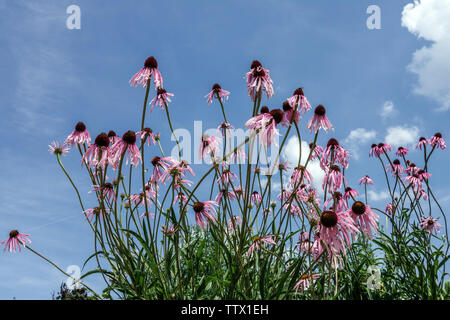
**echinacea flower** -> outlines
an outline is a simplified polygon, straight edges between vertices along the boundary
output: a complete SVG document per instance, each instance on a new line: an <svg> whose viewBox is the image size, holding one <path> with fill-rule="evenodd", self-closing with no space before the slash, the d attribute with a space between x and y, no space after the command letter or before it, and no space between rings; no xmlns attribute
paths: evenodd
<svg viewBox="0 0 450 320"><path fill-rule="evenodd" d="M356 225L360 228L362 232L370 238L372 238L374 233L376 233L378 228L378 224L379 216L371 210L370 206L365 204L361 201L357 201L353 203L352 208L348 212L355 222Z"/></svg>
<svg viewBox="0 0 450 320"><path fill-rule="evenodd" d="M259 61L255 60L251 63L250 71L246 75L248 93L253 101L255 101L257 94L263 90L266 92L267 98L273 97L274 91L272 85L273 82L269 74L270 73L268 69L264 69Z"/></svg>
<svg viewBox="0 0 450 320"><path fill-rule="evenodd" d="M86 128L85 124L82 122L78 122L75 127L74 131L69 135L65 141L65 143L70 145L72 146L75 144L83 144L85 143L90 144L91 142L91 138L89 132Z"/></svg>
<svg viewBox="0 0 450 320"><path fill-rule="evenodd" d="M409 175L404 178L404 182L407 183L412 186L412 187L414 191L418 191L422 189L422 180L417 173L412 173L414 174Z"/></svg>
<svg viewBox="0 0 450 320"><path fill-rule="evenodd" d="M262 199L261 195L256 191L252 192L252 193L250 197L250 200L251 204L255 205L259 205L261 203Z"/></svg>
<svg viewBox="0 0 450 320"><path fill-rule="evenodd" d="M110 161L114 164L113 167L116 168L119 164L121 157L127 154L126 161L126 165L130 162L133 166L137 166L141 160L141 155L139 149L136 145L136 135L134 131L129 130L121 137L123 138L119 140L111 147L111 156Z"/></svg>
<svg viewBox="0 0 450 320"><path fill-rule="evenodd" d="M398 159L394 159L391 166L391 163L387 168L386 170L391 172L393 175L394 176L398 176L404 173L405 171L405 170Z"/></svg>
<svg viewBox="0 0 450 320"><path fill-rule="evenodd" d="M203 160L204 160L206 156L210 156L212 160L219 151L219 143L221 139L219 137L209 136L205 134L203 134L201 138L201 142L199 150L199 158Z"/></svg>
<svg viewBox="0 0 450 320"><path fill-rule="evenodd" d="M137 72L129 81L132 86L142 85L142 87L146 87L149 78L153 75L153 80L156 88L162 87L163 81L160 71L158 69L158 64L156 59L152 56L147 58L144 64L144 67Z"/></svg>
<svg viewBox="0 0 450 320"><path fill-rule="evenodd" d="M89 193L94 192L98 192L100 195L99 199L102 197L106 197L107 199L111 201L115 201L116 199L116 195L114 189L114 187L112 183L107 182L101 185L93 185L93 190L89 191Z"/></svg>
<svg viewBox="0 0 450 320"><path fill-rule="evenodd" d="M29 234L20 233L18 230L12 230L9 234L9 238L1 242L0 241L0 245L6 244L3 251L5 252L7 250L10 252L15 251L13 252L17 252L17 248L21 252L21 248L20 245L22 245L26 248L26 242L31 243L31 240L29 240Z"/></svg>
<svg viewBox="0 0 450 320"><path fill-rule="evenodd" d="M224 169L222 172L222 173L218 179L217 178L217 183L221 182L225 185L230 183L230 181L232 181L237 178L236 174L235 174L228 169Z"/></svg>
<svg viewBox="0 0 450 320"><path fill-rule="evenodd" d="M392 151L392 147L389 144L381 142L377 145L378 155L379 156L380 156L385 153L387 153L388 149L390 151Z"/></svg>
<svg viewBox="0 0 450 320"><path fill-rule="evenodd" d="M221 203L223 197L228 198L230 200L234 200L236 197L232 191L224 190L226 189L221 189L215 198L215 202L219 204Z"/></svg>
<svg viewBox="0 0 450 320"><path fill-rule="evenodd" d="M273 235L267 235L269 236L259 237L257 236L253 238L253 242L251 246L249 248L247 252L247 256L250 257L253 253L256 250L260 250L262 244L275 245L276 245L275 238L275 236Z"/></svg>
<svg viewBox="0 0 450 320"><path fill-rule="evenodd" d="M341 172L341 169L336 165L331 165L328 169L327 167L323 180L323 182L322 187L324 191L327 186L328 186L328 192L332 194L341 188L342 184L346 180L344 176Z"/></svg>
<svg viewBox="0 0 450 320"><path fill-rule="evenodd" d="M332 194L332 197L328 198L324 203L324 210L327 210L327 207L330 202L334 202L333 203L330 209L334 211L338 211L341 212L347 210L347 205L345 200L343 197L341 192L340 192L337 191Z"/></svg>
<svg viewBox="0 0 450 320"><path fill-rule="evenodd" d="M359 196L359 192L357 190L350 188L352 187L347 187L346 186L345 191L343 196L344 200L347 200L351 198L353 199L358 196Z"/></svg>
<svg viewBox="0 0 450 320"><path fill-rule="evenodd" d="M87 162L90 166L98 166L104 169L107 164L108 164L110 155L110 140L106 133L100 133L96 138L93 144L90 145L87 150L83 156L83 162Z"/></svg>
<svg viewBox="0 0 450 320"><path fill-rule="evenodd" d="M152 141L155 146L156 143L155 136L152 129L150 128L144 128L144 129L138 132L136 132L136 136L140 136L141 143L146 141L148 144L149 147L151 144Z"/></svg>
<svg viewBox="0 0 450 320"><path fill-rule="evenodd" d="M171 157L165 157L161 158L158 156L156 156L152 158L151 162L153 166L152 180L157 181L163 181L162 178L164 174L169 168L171 166L175 164L177 162Z"/></svg>
<svg viewBox="0 0 450 320"><path fill-rule="evenodd" d="M434 135L430 140L430 145L434 147L437 146L437 147L442 149L443 150L447 148L446 145L446 143L442 136L443 135L439 132L438 132L434 134Z"/></svg>
<svg viewBox="0 0 450 320"><path fill-rule="evenodd" d="M245 127L250 128L252 132L257 131L258 135L259 143L265 147L269 147L274 142L274 138L276 135L280 135L278 130L276 126L282 121L283 117L283 111L280 109L274 109L269 112L264 112L250 119L246 122Z"/></svg>
<svg viewBox="0 0 450 320"><path fill-rule="evenodd" d="M236 231L238 226L242 223L242 219L238 216L232 216L228 222L227 224L228 230L229 231Z"/></svg>
<svg viewBox="0 0 450 320"><path fill-rule="evenodd" d="M231 129L234 129L234 127L230 124L226 122L222 122L217 129L220 133L221 133L222 137L227 137L225 136L231 137Z"/></svg>
<svg viewBox="0 0 450 320"><path fill-rule="evenodd" d="M49 152L56 155L61 155L65 156L68 152L70 149L66 144L65 142L63 143L57 141L53 141L49 147Z"/></svg>
<svg viewBox="0 0 450 320"><path fill-rule="evenodd" d="M301 117L299 111L295 110L287 100L283 104L282 108L284 112L283 117L281 123L283 126L287 127L292 123L297 123L300 121Z"/></svg>
<svg viewBox="0 0 450 320"><path fill-rule="evenodd" d="M305 182L311 184L313 180L312 176L307 169L303 166L299 165L299 166L295 167L288 184L288 186L290 186L293 188L300 185Z"/></svg>
<svg viewBox="0 0 450 320"><path fill-rule="evenodd" d="M343 148L336 139L332 138L328 141L326 149L322 151L322 154L320 160L320 165L323 170L326 170L326 167L335 164L336 160L344 169L348 169L348 163L350 155L348 151Z"/></svg>
<svg viewBox="0 0 450 320"><path fill-rule="evenodd" d="M206 229L207 225L211 222L215 222L215 217L216 211L214 207L215 206L217 206L217 203L213 201L206 201L204 202L197 202L193 204L193 208L195 213L195 218L196 222L201 228Z"/></svg>
<svg viewBox="0 0 450 320"><path fill-rule="evenodd" d="M93 207L95 208L88 209L83 212L86 214L86 218L90 220L91 222L94 218L102 218L104 215L108 213L108 210L104 208L100 207Z"/></svg>
<svg viewBox="0 0 450 320"><path fill-rule="evenodd" d="M345 254L347 247L350 247L351 243L351 238L353 238L355 234L359 233L359 231L354 224L353 220L347 212L336 212L329 210L322 212L319 220L319 224L317 228L317 232L325 247L329 251L329 255L336 255Z"/></svg>
<svg viewBox="0 0 450 320"><path fill-rule="evenodd" d="M367 175L365 176L360 179L358 184L360 185L362 184L366 185L371 184L373 185L374 183L372 179Z"/></svg>
<svg viewBox="0 0 450 320"><path fill-rule="evenodd" d="M297 107L297 110L301 111L304 114L309 110L311 109L311 106L308 100L304 94L303 89L299 88L294 91L293 96L287 99L287 100L294 109Z"/></svg>
<svg viewBox="0 0 450 320"><path fill-rule="evenodd" d="M392 215L393 211L393 207L392 203L388 203L386 206L385 211L386 214L391 215Z"/></svg>
<svg viewBox="0 0 450 320"><path fill-rule="evenodd" d="M210 104L212 103L213 98L220 99L222 102L224 98L227 99L230 94L230 92L223 89L222 89L220 85L216 83L212 86L212 90L204 97L207 98L207 103Z"/></svg>
<svg viewBox="0 0 450 320"><path fill-rule="evenodd" d="M165 235L170 236L174 234L181 229L177 227L176 227L173 225L169 227L163 226L161 227L162 231Z"/></svg>
<svg viewBox="0 0 450 320"><path fill-rule="evenodd" d="M108 136L110 143L110 145L113 145L120 139L115 132L116 131L111 130L108 132Z"/></svg>
<svg viewBox="0 0 450 320"><path fill-rule="evenodd" d="M150 212L145 212L141 214L140 217L141 218L143 218L147 216L150 218L153 218L154 216L154 214Z"/></svg>
<svg viewBox="0 0 450 320"><path fill-rule="evenodd" d="M149 111L152 111L155 106L159 106L163 111L165 109L165 105L169 103L167 102L171 102L171 98L169 98L175 95L171 93L168 93L165 89L161 88L158 88L157 91L157 95L150 101L149 105L151 106L151 110Z"/></svg>
<svg viewBox="0 0 450 320"><path fill-rule="evenodd" d="M405 148L400 146L396 152L396 155L400 157L404 157L409 151L409 149Z"/></svg>
<svg viewBox="0 0 450 320"><path fill-rule="evenodd" d="M422 150L422 147L426 147L426 145L430 144L430 141L424 137L420 137L419 140L419 141L416 146L416 148Z"/></svg>
<svg viewBox="0 0 450 320"><path fill-rule="evenodd" d="M320 273L316 274L303 274L300 278L299 280L294 287L296 294L300 288L301 291L302 296L304 292L304 291L308 289L311 285L312 282L318 279L321 275Z"/></svg>
<svg viewBox="0 0 450 320"><path fill-rule="evenodd" d="M441 227L443 227L438 223L437 219L433 219L431 216L426 218L424 215L419 223L419 226L421 230L425 230L429 232L430 234L439 232Z"/></svg>
<svg viewBox="0 0 450 320"><path fill-rule="evenodd" d="M322 147L313 143L309 143L309 147L311 151L311 155L310 160L321 159L322 155L324 151Z"/></svg>
<svg viewBox="0 0 450 320"><path fill-rule="evenodd" d="M329 120L326 115L326 110L324 106L323 105L319 105L315 108L314 113L314 115L310 120L307 125L307 128L311 131L317 132L320 128L321 128L326 131L330 130L334 128Z"/></svg>

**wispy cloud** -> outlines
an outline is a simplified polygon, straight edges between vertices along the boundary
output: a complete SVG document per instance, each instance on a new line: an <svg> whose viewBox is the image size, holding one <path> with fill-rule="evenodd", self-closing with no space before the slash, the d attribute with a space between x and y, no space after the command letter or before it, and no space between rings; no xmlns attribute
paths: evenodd
<svg viewBox="0 0 450 320"><path fill-rule="evenodd" d="M347 149L350 150L352 157L357 160L360 158L360 148L362 145L366 145L374 141L372 141L376 136L376 130L368 130L364 128L358 128L351 131L347 137L343 141Z"/></svg>
<svg viewBox="0 0 450 320"><path fill-rule="evenodd" d="M429 97L437 101L440 105L440 110L446 110L450 109L450 65L447 60L450 55L450 25L448 17L450 16L450 1L438 0L414 0L414 2L406 5L403 10L402 15L402 25L419 38L423 38L432 42L431 46L425 46L413 53L412 61L407 69L418 76L418 82L415 88L415 93Z"/></svg>
<svg viewBox="0 0 450 320"><path fill-rule="evenodd" d="M410 146L414 144L414 143L418 141L419 132L419 128L415 126L409 126L406 125L402 126L389 127L387 130L387 134L385 138L385 142L393 146Z"/></svg>

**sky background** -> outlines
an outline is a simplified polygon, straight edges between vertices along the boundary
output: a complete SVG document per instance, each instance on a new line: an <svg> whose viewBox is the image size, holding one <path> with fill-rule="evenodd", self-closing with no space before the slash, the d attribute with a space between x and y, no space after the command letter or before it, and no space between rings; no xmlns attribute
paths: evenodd
<svg viewBox="0 0 450 320"><path fill-rule="evenodd" d="M223 119L217 105L207 106L204 96L216 81L232 94L225 106L229 122L240 129L250 115L252 106L248 97L244 77L252 60L257 59L269 70L274 83L275 95L266 103L272 108L280 108L283 101L301 86L313 106L323 104L336 130L319 138L322 145L332 136L353 153L347 173L349 184L355 187L359 178L368 173L376 182L370 189L369 198L373 206L384 208L387 198L382 169L368 154L371 143L385 141L396 147L402 145L413 150L419 136L431 137L438 130L448 137L450 98L450 0L404 1L326 0L190 1L19 1L0 0L0 98L1 103L0 132L2 139L0 146L0 241L7 238L12 228L31 235L32 247L64 269L71 265L81 265L93 251L93 237L83 216L72 188L59 168L55 157L48 153L48 145L54 140L64 140L78 121L83 121L93 137L103 131L115 130L118 134L139 128L144 89L130 87L128 81L150 54L157 58L166 89L175 95L170 106L174 128L193 130L194 120L203 120L203 128L216 128ZM49 299L66 277L31 252L26 250L16 254L0 252L0 299ZM448 175L449 152L436 152L430 168L431 181L444 209L450 206ZM77 153L72 152L63 160L89 205L93 200L86 174L81 168ZM172 148L164 112L156 107L146 121L154 131L160 132L163 148ZM81 8L81 30L68 30L66 8L73 3ZM381 10L381 30L369 30L366 25L368 5L377 4ZM101 290L102 283L94 278L85 280L94 289ZM420 165L421 153L414 151L410 156ZM303 123L302 129L308 142L312 140ZM294 150L296 142L291 140L288 145ZM312 115L311 111L304 117L306 122Z"/></svg>

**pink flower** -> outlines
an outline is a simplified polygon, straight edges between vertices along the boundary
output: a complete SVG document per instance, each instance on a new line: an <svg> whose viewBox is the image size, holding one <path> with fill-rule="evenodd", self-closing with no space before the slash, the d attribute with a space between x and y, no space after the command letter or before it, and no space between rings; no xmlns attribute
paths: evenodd
<svg viewBox="0 0 450 320"><path fill-rule="evenodd" d="M430 144L430 141L427 139L423 137L420 137L418 144L417 142L416 148L422 150L422 147L424 147L429 144Z"/></svg>
<svg viewBox="0 0 450 320"><path fill-rule="evenodd" d="M393 205L390 203L389 202L386 206L385 211L386 214L391 215L392 215L393 211Z"/></svg>
<svg viewBox="0 0 450 320"><path fill-rule="evenodd" d="M419 176L418 174L414 173L414 174L406 176L404 179L404 182L409 184L410 186L411 184L414 191L420 191L418 190L422 189L422 180Z"/></svg>
<svg viewBox="0 0 450 320"><path fill-rule="evenodd" d="M212 158L216 157L215 156L219 151L219 143L221 139L219 137L209 136L205 134L203 134L201 140L201 142L199 150L199 156L203 161L205 158L205 156L209 156Z"/></svg>
<svg viewBox="0 0 450 320"><path fill-rule="evenodd" d="M275 238L275 236L273 235L267 235L269 236L259 237L257 236L253 238L253 242L248 251L247 252L247 256L250 257L253 253L256 250L260 250L262 244L275 245L276 245Z"/></svg>
<svg viewBox="0 0 450 320"><path fill-rule="evenodd" d="M333 193L333 196L327 199L324 204L324 210L327 210L327 207L330 202L333 201L333 204L331 208L330 207L331 210L341 212L347 210L347 205L345 200L340 192L337 191Z"/></svg>
<svg viewBox="0 0 450 320"><path fill-rule="evenodd" d="M242 219L238 216L232 216L228 222L227 226L229 231L236 231L238 226L242 223Z"/></svg>
<svg viewBox="0 0 450 320"><path fill-rule="evenodd" d="M290 179L288 186L290 186L293 188L300 186L303 183L309 183L311 184L313 179L312 176L304 166L298 166L296 167L295 167Z"/></svg>
<svg viewBox="0 0 450 320"><path fill-rule="evenodd" d="M110 130L108 134L109 142L110 140L110 145L114 145L119 139L120 141L120 139L113 130Z"/></svg>
<svg viewBox="0 0 450 320"><path fill-rule="evenodd" d="M326 116L326 110L323 105L319 105L315 108L314 115L310 120L307 125L307 128L311 131L317 132L320 128L321 128L326 131L327 131L334 128L329 120Z"/></svg>
<svg viewBox="0 0 450 320"><path fill-rule="evenodd" d="M155 106L159 106L163 111L165 109L165 105L169 102L171 102L170 96L171 97L175 95L171 93L168 93L165 89L161 88L158 88L157 91L157 95L151 100L149 104L151 107L151 112Z"/></svg>
<svg viewBox="0 0 450 320"><path fill-rule="evenodd" d="M57 141L53 141L49 147L49 152L56 155L61 155L65 156L68 152L71 149L66 145L65 141L64 143L61 143Z"/></svg>
<svg viewBox="0 0 450 320"><path fill-rule="evenodd" d="M281 123L283 126L287 127L293 122L297 123L300 121L301 117L299 111L294 109L288 101L283 102L283 112L284 110L283 117Z"/></svg>
<svg viewBox="0 0 450 320"><path fill-rule="evenodd" d="M213 201L207 201L203 202L198 202L194 203L193 207L195 214L195 218L197 225L198 225L204 229L206 229L207 225L211 222L215 222L215 217L216 211L214 207L215 206L217 206L217 203Z"/></svg>
<svg viewBox="0 0 450 320"><path fill-rule="evenodd" d="M337 255L346 253L346 248L351 245L351 237L352 237L359 232L352 219L347 212L343 212L337 213L333 211L324 211L321 215L319 221L318 229L320 240L322 240L325 247L329 251L329 255Z"/></svg>
<svg viewBox="0 0 450 320"><path fill-rule="evenodd" d="M281 171L286 171L290 169L291 169L290 163L286 160L280 160L278 165L278 169Z"/></svg>
<svg viewBox="0 0 450 320"><path fill-rule="evenodd" d="M300 288L301 291L302 296L304 292L304 291L308 289L310 287L311 283L312 282L319 278L321 276L320 272L319 274L305 274L301 276L299 281L298 281L294 287L296 294Z"/></svg>
<svg viewBox="0 0 450 320"><path fill-rule="evenodd" d="M21 233L17 230L12 230L9 234L9 238L1 242L0 241L0 245L6 244L3 251L5 252L7 250L10 252L15 251L13 252L17 252L17 248L18 249L20 253L21 249L20 245L22 245L26 248L26 242L31 243L31 242L28 237L29 237L29 234L25 234Z"/></svg>
<svg viewBox="0 0 450 320"><path fill-rule="evenodd" d="M409 151L408 149L403 147L399 147L397 151L396 150L396 155L400 157L402 157L406 155L407 155L408 151Z"/></svg>
<svg viewBox="0 0 450 320"><path fill-rule="evenodd" d="M104 169L107 164L108 164L110 155L110 140L106 133L100 133L96 138L94 144L91 144L83 156L83 162L87 162L91 166L98 166Z"/></svg>
<svg viewBox="0 0 450 320"><path fill-rule="evenodd" d="M217 129L220 133L221 133L222 137L229 136L227 137L231 137L231 129L234 128L231 124L224 122L222 123L221 123Z"/></svg>
<svg viewBox="0 0 450 320"><path fill-rule="evenodd" d="M228 100L228 96L230 95L230 92L222 89L220 85L216 83L216 84L213 85L212 90L204 97L207 98L207 103L210 104L212 103L213 98L216 98L217 100L217 97L223 101L224 98Z"/></svg>
<svg viewBox="0 0 450 320"><path fill-rule="evenodd" d="M143 217L148 216L149 218L153 218L154 216L154 214L150 212L145 212L139 216L141 217L139 218L145 218Z"/></svg>
<svg viewBox="0 0 450 320"><path fill-rule="evenodd" d="M97 207L93 207L95 208L88 209L83 212L86 214L86 218L89 219L91 222L95 216L95 218L99 217L101 218L105 215L103 214L107 214L108 212L105 208Z"/></svg>
<svg viewBox="0 0 450 320"><path fill-rule="evenodd" d="M251 65L251 69L246 75L248 93L251 97L252 101L255 101L258 92L263 90L266 92L267 98L273 97L274 91L272 85L273 82L269 74L270 73L268 69L264 69L259 61L254 60Z"/></svg>
<svg viewBox="0 0 450 320"><path fill-rule="evenodd" d="M329 193L333 193L341 188L343 182L346 181L344 176L342 174L340 168L336 165L331 165L327 170L324 176L322 187L324 191L328 183L328 191Z"/></svg>
<svg viewBox="0 0 450 320"><path fill-rule="evenodd" d="M220 204L222 200L223 197L228 198L230 200L234 200L236 197L233 192L227 190L221 189L215 198L215 202L219 203Z"/></svg>
<svg viewBox="0 0 450 320"><path fill-rule="evenodd" d="M359 185L363 184L365 185L372 184L372 185L374 184L371 178L367 175L363 177L359 180Z"/></svg>
<svg viewBox="0 0 450 320"><path fill-rule="evenodd" d="M373 234L377 232L378 226L377 224L379 219L379 216L371 210L370 206L366 205L360 201L356 201L348 212L355 222L356 225L360 228L362 232L370 238L372 238Z"/></svg>
<svg viewBox="0 0 450 320"><path fill-rule="evenodd" d="M378 151L378 156L381 156L382 154L387 153L388 149L390 151L392 151L392 147L388 144L382 142L377 145Z"/></svg>
<svg viewBox="0 0 450 320"><path fill-rule="evenodd" d="M177 161L170 157L165 157L161 158L157 156L153 157L151 162L153 166L152 180L157 181L161 181L162 183L162 176L163 176L165 172L167 172L168 168L176 163L176 162Z"/></svg>
<svg viewBox="0 0 450 320"><path fill-rule="evenodd" d="M356 190L349 187L346 187L345 190L344 197L343 195L344 200L347 200L351 198L353 199L358 196L359 196L359 192Z"/></svg>
<svg viewBox="0 0 450 320"><path fill-rule="evenodd" d="M162 226L161 228L163 233L168 236L175 234L176 232L180 230L179 228L174 226L173 224L171 227Z"/></svg>
<svg viewBox="0 0 450 320"><path fill-rule="evenodd" d="M341 164L344 169L348 169L348 163L350 155L349 152L339 145L339 143L336 139L332 138L327 142L327 147L322 153L320 161L320 165L323 170L326 170L326 167L333 165L336 161Z"/></svg>
<svg viewBox="0 0 450 320"><path fill-rule="evenodd" d="M178 202L179 202L181 207L182 207L186 204L188 199L184 193L180 192L179 192L175 198L174 200L174 204Z"/></svg>
<svg viewBox="0 0 450 320"><path fill-rule="evenodd" d="M156 88L162 87L163 81L160 71L158 69L158 64L155 58L151 56L144 62L144 67L140 70L131 78L130 83L133 86L142 85L142 87L146 87L149 78L153 75L153 80Z"/></svg>
<svg viewBox="0 0 450 320"><path fill-rule="evenodd" d="M280 135L278 130L276 126L282 121L283 115L283 111L279 109L275 109L268 112L264 112L250 119L246 122L245 127L249 128L253 131L258 131L258 137L260 144L269 147L274 140L275 135Z"/></svg>
<svg viewBox="0 0 450 320"><path fill-rule="evenodd" d="M123 135L121 139L114 144L111 149L111 154L110 161L114 164L113 167L116 168L119 164L121 157L127 152L126 165L130 162L133 166L137 166L141 160L141 155L139 149L136 145L136 135L134 131L129 130Z"/></svg>
<svg viewBox="0 0 450 320"><path fill-rule="evenodd" d="M251 204L255 205L259 205L261 203L262 199L261 195L256 191L255 191L251 194L250 199Z"/></svg>
<svg viewBox="0 0 450 320"><path fill-rule="evenodd" d="M102 195L104 197L111 201L115 201L116 199L116 195L114 189L114 187L112 183L107 182L100 186L98 185L93 185L93 190L89 191L89 193L96 192L100 193L99 198L100 200Z"/></svg>
<svg viewBox="0 0 450 320"><path fill-rule="evenodd" d="M404 173L405 171L405 170L398 159L394 159L394 160L392 163L392 165L389 165L386 170L392 172L393 176L398 176Z"/></svg>
<svg viewBox="0 0 450 320"><path fill-rule="evenodd" d="M76 143L77 144L83 144L85 143L90 144L91 140L90 134L86 128L85 124L82 122L78 122L75 127L75 129L67 138L64 144L68 144L72 146Z"/></svg>
<svg viewBox="0 0 450 320"><path fill-rule="evenodd" d="M429 232L430 234L439 232L441 227L443 227L436 221L439 219L433 219L431 216L427 218L424 215L419 223L419 226L421 230L425 230Z"/></svg>
<svg viewBox="0 0 450 320"><path fill-rule="evenodd" d="M222 182L225 186L225 184L229 184L229 182L234 180L238 178L237 177L236 174L235 174L228 169L225 169L222 171L222 175L217 179L217 183Z"/></svg>
<svg viewBox="0 0 450 320"><path fill-rule="evenodd" d="M287 100L293 109L296 109L300 111L304 114L311 109L311 106L308 100L304 95L303 88L299 88L294 91L293 96L287 99Z"/></svg>
<svg viewBox="0 0 450 320"><path fill-rule="evenodd" d="M149 147L151 144L152 141L155 146L156 143L155 136L152 129L150 128L144 128L142 131L136 132L136 136L140 136L141 143L147 141Z"/></svg>
<svg viewBox="0 0 450 320"><path fill-rule="evenodd" d="M312 151L310 160L320 159L321 158L324 151L322 147L318 145L315 145L312 143L309 144L310 150L313 149Z"/></svg>
<svg viewBox="0 0 450 320"><path fill-rule="evenodd" d="M442 136L443 135L439 132L432 137L430 141L430 145L434 147L437 146L437 147L442 149L443 150L447 148L446 145L446 143Z"/></svg>

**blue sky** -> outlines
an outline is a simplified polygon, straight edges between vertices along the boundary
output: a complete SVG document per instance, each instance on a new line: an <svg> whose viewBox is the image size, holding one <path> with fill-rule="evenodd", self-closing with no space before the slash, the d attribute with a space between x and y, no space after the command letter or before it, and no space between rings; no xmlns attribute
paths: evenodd
<svg viewBox="0 0 450 320"><path fill-rule="evenodd" d="M175 94L171 107L174 128L193 129L193 120L203 120L203 128L216 128L222 120L218 105L208 106L203 97L217 81L232 94L226 105L229 121L236 127L242 127L252 110L243 78L254 58L259 60L270 70L276 95L266 104L275 109L298 87L303 87L312 105L324 104L336 131L320 138L323 144L332 136L352 150L353 156L347 176L351 184L356 185L357 179L368 173L377 183L372 189L374 205L385 207L383 170L367 155L372 142L386 141L411 147L418 136L431 137L437 130L448 136L450 89L449 66L445 59L450 52L450 26L446 21L450 13L450 1L427 0L404 12L404 7L414 0L380 1L295 0L224 1L14 1L0 0L0 45L0 87L1 105L0 132L3 142L0 146L0 203L0 239L7 238L9 231L14 228L31 235L32 247L47 256L64 269L70 265L81 265L93 250L93 236L82 216L74 193L48 149L48 144L55 139L64 140L78 121L84 121L92 135L112 129L121 134L130 129L138 130L144 91L140 88L130 88L128 81L150 55L157 57L166 89ZM48 299L66 277L29 252L25 250L19 254L0 254L0 299ZM450 203L447 171L450 155L446 151L435 154L430 170L433 174L432 183L445 209ZM79 158L73 152L63 160L87 198L90 186L80 166ZM163 146L172 147L164 113L156 107L147 120L153 130L161 133ZM81 30L66 29L66 9L71 3L81 7ZM376 3L381 9L381 30L370 30L366 27L367 7ZM94 279L85 281L96 289L101 289L101 282ZM421 154L417 152L411 157L421 159Z"/></svg>

